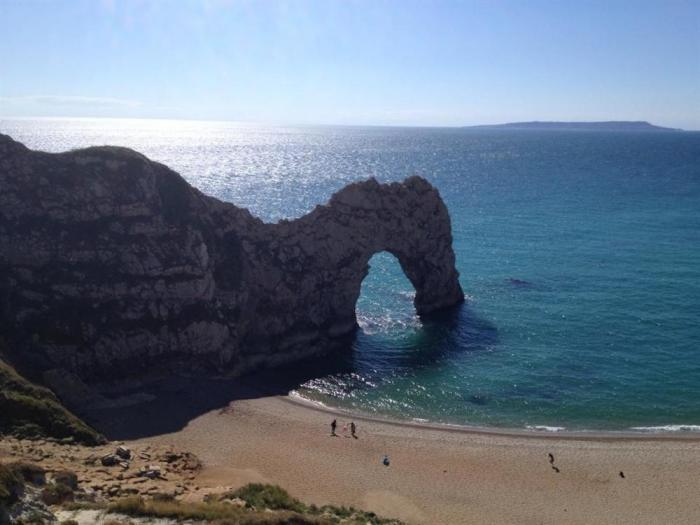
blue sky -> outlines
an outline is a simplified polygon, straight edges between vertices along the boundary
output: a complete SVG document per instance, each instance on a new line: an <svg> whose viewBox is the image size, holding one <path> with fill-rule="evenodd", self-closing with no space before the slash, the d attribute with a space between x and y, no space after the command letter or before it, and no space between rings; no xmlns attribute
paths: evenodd
<svg viewBox="0 0 700 525"><path fill-rule="evenodd" d="M647 120L663 125L700 130L700 1L467 1L355 0L284 1L164 0L158 1L0 0L0 116L144 117L232 120L290 123L406 125L463 125L524 120Z"/></svg>

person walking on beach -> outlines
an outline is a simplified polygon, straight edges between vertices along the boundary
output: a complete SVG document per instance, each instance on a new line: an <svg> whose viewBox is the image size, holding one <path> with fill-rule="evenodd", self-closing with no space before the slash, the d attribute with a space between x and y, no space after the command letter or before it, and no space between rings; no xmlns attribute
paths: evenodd
<svg viewBox="0 0 700 525"><path fill-rule="evenodd" d="M350 426L351 432L352 437L356 439L357 439L356 430L356 426L354 422L355 421L352 421Z"/></svg>
<svg viewBox="0 0 700 525"><path fill-rule="evenodd" d="M337 419L334 419L331 424L331 434L332 436L336 436Z"/></svg>

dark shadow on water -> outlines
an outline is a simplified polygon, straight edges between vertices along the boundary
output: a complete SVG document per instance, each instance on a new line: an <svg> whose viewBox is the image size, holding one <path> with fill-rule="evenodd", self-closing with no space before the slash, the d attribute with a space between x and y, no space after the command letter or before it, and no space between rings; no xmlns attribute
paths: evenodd
<svg viewBox="0 0 700 525"><path fill-rule="evenodd" d="M248 375L240 378L213 377L203 372L199 375L169 375L127 388L110 390L109 396L115 400L125 399L136 394L150 400L127 406L77 411L90 423L112 440L131 440L179 431L195 418L213 410L228 410L230 402L285 394L312 379L358 372L354 351L356 340L350 337L347 343L340 345L326 357L318 357L288 366ZM488 349L498 342L497 329L493 324L479 317L466 304L422 319L423 326L388 368L382 368L382 373L391 373L397 369L407 369L435 365L457 353Z"/></svg>
<svg viewBox="0 0 700 525"><path fill-rule="evenodd" d="M400 341L400 352L392 354L391 359L384 362L386 366L382 371L389 374L396 369L413 369L438 366L446 361L464 353L488 351L494 348L499 340L497 328L494 324L478 315L468 304L464 303L456 307L421 317L422 326L412 334ZM356 343L371 344L373 335L358 334ZM350 356L357 355L358 346L355 353Z"/></svg>
<svg viewBox="0 0 700 525"><path fill-rule="evenodd" d="M490 349L498 343L499 339L497 327L493 323L477 314L466 302L457 307L433 314L422 318L424 331L432 338L437 341L444 347L446 352L480 351Z"/></svg>

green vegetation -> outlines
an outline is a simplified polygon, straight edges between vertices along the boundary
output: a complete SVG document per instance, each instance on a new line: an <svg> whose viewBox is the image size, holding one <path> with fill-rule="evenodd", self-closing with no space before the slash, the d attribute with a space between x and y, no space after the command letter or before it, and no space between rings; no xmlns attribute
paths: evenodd
<svg viewBox="0 0 700 525"><path fill-rule="evenodd" d="M125 498L111 504L106 508L110 512L135 517L169 518L180 521L187 520L210 522L216 525L284 525L331 525L341 523L352 525L366 524L379 525L397 524L401 522L381 518L372 513L344 507L308 505L292 497L283 489L275 485L259 484L249 484L237 490L212 497L201 503L187 503L164 497L159 497L148 500L138 496ZM235 504L233 500L243 500L244 507Z"/></svg>
<svg viewBox="0 0 700 525"><path fill-rule="evenodd" d="M259 512L240 508L233 505L221 502L186 503L178 501L156 500L146 500L141 497L128 497L109 504L107 508L108 512L116 513L134 517L168 518L180 521L189 520L212 522L218 525L317 525L331 525L332 521L320 519L312 516L308 517L295 513L286 511L273 513L265 512Z"/></svg>
<svg viewBox="0 0 700 525"><path fill-rule="evenodd" d="M24 481L21 475L14 471L10 466L6 465L0 464L0 508L9 506L17 501L22 493L24 486Z"/></svg>
<svg viewBox="0 0 700 525"><path fill-rule="evenodd" d="M65 470L54 473L52 482L45 486L41 493L41 500L47 505L55 505L64 503L73 500L75 491L78 490L78 479L76 474L70 471Z"/></svg>
<svg viewBox="0 0 700 525"><path fill-rule="evenodd" d="M384 519L371 512L366 512L350 507L327 505L320 507L313 505L307 505L291 496L279 486L266 484L252 483L234 491L227 492L219 496L219 500L228 500L239 499L244 501L247 507L260 510L268 509L292 511L306 515L319 516L327 519L331 523L336 523L342 519L346 523L356 523L377 525L400 523L395 520Z"/></svg>
<svg viewBox="0 0 700 525"><path fill-rule="evenodd" d="M6 465L6 467L20 477L24 482L36 485L43 485L46 480L46 473L44 469L38 465L22 461L18 461Z"/></svg>
<svg viewBox="0 0 700 525"><path fill-rule="evenodd" d="M47 505L56 505L73 499L74 491L68 486L61 483L50 483L41 491L41 500Z"/></svg>
<svg viewBox="0 0 700 525"><path fill-rule="evenodd" d="M9 508L21 499L25 491L25 485L28 483L42 485L45 481L45 472L41 467L23 462L17 462L9 464L0 464L0 523L9 523L9 518L8 514ZM45 519L38 513L30 512L21 519L11 522L17 525L24 525L43 524Z"/></svg>
<svg viewBox="0 0 700 525"><path fill-rule="evenodd" d="M305 512L308 510L307 506L298 500L290 496L287 491L278 486L274 485L255 483L251 483L237 490L225 494L222 499L231 499L238 498L246 502L246 506L259 509L284 510L288 510L298 512Z"/></svg>
<svg viewBox="0 0 700 525"><path fill-rule="evenodd" d="M56 472L53 476L53 480L55 484L60 484L64 485L68 487L74 491L78 489L78 476L73 472L64 470Z"/></svg>
<svg viewBox="0 0 700 525"><path fill-rule="evenodd" d="M105 510L106 505L102 502L87 501L81 500L76 501L68 501L61 505L61 509L69 511L90 510Z"/></svg>
<svg viewBox="0 0 700 525"><path fill-rule="evenodd" d="M0 359L0 434L10 434L22 438L52 437L57 438L72 438L77 442L90 446L105 443L105 438L63 407L59 400L49 389L38 386L28 381L18 374L16 370ZM0 340L0 349L2 344Z"/></svg>
<svg viewBox="0 0 700 525"><path fill-rule="evenodd" d="M24 497L26 485L44 486L40 494L42 502L47 505L58 505L73 499L74 491L77 487L77 476L69 471L60 471L55 474L51 483L46 484L46 471L40 466L25 462L16 462L7 464L0 463L0 523L4 524L9 522L8 510ZM46 524L46 516L34 509L28 512L24 512L22 518L14 521L17 525Z"/></svg>
<svg viewBox="0 0 700 525"><path fill-rule="evenodd" d="M399 521L380 518L373 513L344 507L307 505L291 496L277 485L251 484L234 491L208 498L203 502L187 502L179 501L168 495L158 495L148 499L138 496L126 497L107 504L83 501L72 501L73 493L69 487L60 483L49 483L42 492L42 498L46 504L60 504L64 510L105 510L109 513L124 515L134 518L164 518L184 522L214 525L335 525L340 523L350 525L401 525ZM6 471L21 483L21 477L5 466ZM128 525L122 522L113 521L114 525Z"/></svg>

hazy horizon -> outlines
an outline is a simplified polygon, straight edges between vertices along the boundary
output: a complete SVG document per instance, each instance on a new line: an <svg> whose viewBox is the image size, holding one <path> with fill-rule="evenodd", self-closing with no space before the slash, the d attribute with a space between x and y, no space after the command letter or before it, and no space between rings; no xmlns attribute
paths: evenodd
<svg viewBox="0 0 700 525"><path fill-rule="evenodd" d="M33 115L21 116L4 115L0 114L0 121L25 120L81 120L85 121L94 120L137 121L150 121L206 123L233 124L243 126L302 127L336 127L341 128L345 127L372 128L414 128L419 129L423 128L448 129L498 129L498 125L523 124L535 122L548 123L575 123L580 124L585 123L626 122L645 122L654 126L663 127L654 122L644 121L621 121L610 119L598 121L543 121L545 120L499 122L490 124L447 125L379 124L342 124L306 122L306 123L274 121L266 121L268 122L216 119L181 118L159 117L95 117L53 116L37 116ZM670 128L684 132L698 132L700 129Z"/></svg>
<svg viewBox="0 0 700 525"><path fill-rule="evenodd" d="M591 2L584 5L565 5L553 2L401 2L264 2L211 0L171 3L138 1L70 2L0 0L0 50L5 58L0 66L0 116L5 117L89 117L235 121L267 124L447 127L530 121L647 121L658 126L700 130L700 4L693 2Z"/></svg>

